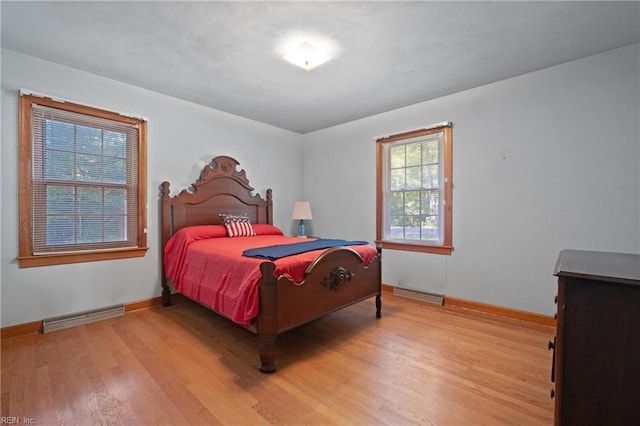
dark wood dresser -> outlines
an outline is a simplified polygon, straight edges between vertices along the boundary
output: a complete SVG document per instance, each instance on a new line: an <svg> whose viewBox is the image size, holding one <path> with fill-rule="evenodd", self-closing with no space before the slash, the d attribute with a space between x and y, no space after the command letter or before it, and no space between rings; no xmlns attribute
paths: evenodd
<svg viewBox="0 0 640 426"><path fill-rule="evenodd" d="M552 376L555 386L551 393L555 400L554 423L558 425L640 425L640 255L572 250L563 250L559 256L554 274L558 277L558 294L556 300L558 305L556 337L549 344L549 348L554 350Z"/></svg>

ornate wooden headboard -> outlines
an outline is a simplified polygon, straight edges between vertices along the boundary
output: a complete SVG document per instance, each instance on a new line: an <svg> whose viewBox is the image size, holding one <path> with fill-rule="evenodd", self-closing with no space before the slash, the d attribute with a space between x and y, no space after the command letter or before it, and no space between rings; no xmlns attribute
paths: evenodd
<svg viewBox="0 0 640 426"><path fill-rule="evenodd" d="M170 197L170 184L166 181L161 184L161 221L162 247L164 247L173 233L186 226L190 226L223 223L218 215L222 213L235 214L242 214L248 216L253 223L273 224L273 213L272 192L270 188L266 190L266 200L259 195L251 195L254 188L250 186L244 170L237 171L239 162L229 156L218 156L204 167L197 181L192 184L193 190L183 189L178 195Z"/></svg>

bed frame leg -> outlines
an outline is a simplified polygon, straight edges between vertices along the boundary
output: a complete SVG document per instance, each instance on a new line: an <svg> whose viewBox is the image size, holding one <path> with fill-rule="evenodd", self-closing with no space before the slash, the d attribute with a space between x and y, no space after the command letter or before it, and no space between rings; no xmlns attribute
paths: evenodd
<svg viewBox="0 0 640 426"><path fill-rule="evenodd" d="M259 340L259 355L261 362L260 371L264 373L271 373L275 372L276 341L278 332L277 305L277 281L274 274L275 266L274 262L264 262L260 264L261 276L259 283L259 297L260 309L257 321L257 332Z"/></svg>
<svg viewBox="0 0 640 426"><path fill-rule="evenodd" d="M171 297L171 292L169 288L166 284L163 283L162 288L163 286L162 293L162 305L166 307L172 305L171 300L170 295Z"/></svg>
<svg viewBox="0 0 640 426"><path fill-rule="evenodd" d="M275 363L276 347L276 335L261 335L259 338L259 353L261 364L260 371L263 373L272 373L276 371Z"/></svg>
<svg viewBox="0 0 640 426"><path fill-rule="evenodd" d="M382 301L381 303L382 287L382 277L381 266L379 263L378 268L378 275L377 279L378 279L379 286L378 288L379 292L376 296L375 302L376 306L376 318L381 318L381 309ZM381 244L377 243L376 245L376 249L378 257L378 261L381 262L382 260L382 248Z"/></svg>

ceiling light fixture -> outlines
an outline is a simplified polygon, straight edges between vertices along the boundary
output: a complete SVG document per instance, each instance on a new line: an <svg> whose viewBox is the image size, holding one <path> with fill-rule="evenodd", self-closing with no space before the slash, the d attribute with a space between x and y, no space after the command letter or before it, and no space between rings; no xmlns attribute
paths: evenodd
<svg viewBox="0 0 640 426"><path fill-rule="evenodd" d="M329 55L315 47L307 41L303 41L301 44L287 52L283 58L287 61L307 71L310 71L316 67L331 59Z"/></svg>

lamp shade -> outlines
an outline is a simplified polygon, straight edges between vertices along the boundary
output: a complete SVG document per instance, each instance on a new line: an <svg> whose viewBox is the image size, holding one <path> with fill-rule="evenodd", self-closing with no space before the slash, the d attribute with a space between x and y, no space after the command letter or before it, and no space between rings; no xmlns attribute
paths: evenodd
<svg viewBox="0 0 640 426"><path fill-rule="evenodd" d="M309 201L296 201L295 204L292 219L297 220L309 220L313 219Z"/></svg>

